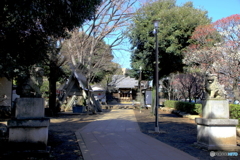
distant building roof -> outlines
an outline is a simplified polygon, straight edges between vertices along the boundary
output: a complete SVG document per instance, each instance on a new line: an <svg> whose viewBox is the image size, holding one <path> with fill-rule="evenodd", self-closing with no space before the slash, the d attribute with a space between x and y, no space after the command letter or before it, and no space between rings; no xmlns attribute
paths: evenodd
<svg viewBox="0 0 240 160"><path fill-rule="evenodd" d="M138 86L138 80L133 79L135 78L126 77L123 75L114 75L112 78L112 82L108 84L111 86L114 86L116 88L134 88Z"/></svg>

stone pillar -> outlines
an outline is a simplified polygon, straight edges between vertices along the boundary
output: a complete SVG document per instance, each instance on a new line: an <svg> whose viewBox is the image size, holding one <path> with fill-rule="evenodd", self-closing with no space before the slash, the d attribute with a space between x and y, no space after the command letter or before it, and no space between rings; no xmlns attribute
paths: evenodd
<svg viewBox="0 0 240 160"><path fill-rule="evenodd" d="M203 118L210 119L229 119L229 105L228 101L223 99L224 100L218 99L210 99L203 101L202 107L203 105L202 112Z"/></svg>
<svg viewBox="0 0 240 160"><path fill-rule="evenodd" d="M48 134L48 129L50 121L50 119L45 117L44 116L44 99L42 98L18 98L16 101L15 116L16 117L8 121L9 135L9 141L15 149L24 150L31 150L35 149L40 150L46 150L47 148Z"/></svg>

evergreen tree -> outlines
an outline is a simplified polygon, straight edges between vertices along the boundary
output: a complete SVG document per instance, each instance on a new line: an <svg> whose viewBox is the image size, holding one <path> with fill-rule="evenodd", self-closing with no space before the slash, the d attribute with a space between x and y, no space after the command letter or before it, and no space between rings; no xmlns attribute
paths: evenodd
<svg viewBox="0 0 240 160"><path fill-rule="evenodd" d="M149 79L153 79L155 64L154 65L155 57L155 39L153 35L153 20L160 20L158 32L159 45L159 74L160 78L164 76L168 75L173 72L182 71L184 65L182 61L184 51L189 44L190 44L189 40L193 32L198 25L207 24L211 21L207 16L207 11L202 10L194 8L192 2L188 2L181 6L177 6L175 0L159 0L152 3L148 3L138 10L136 14L133 18L133 22L129 30L129 36L132 47L131 66L135 75L138 75L137 71L139 71L140 65L143 69L143 75Z"/></svg>
<svg viewBox="0 0 240 160"><path fill-rule="evenodd" d="M42 1L34 0L0 0L0 45L1 43L0 52L0 76L4 76L10 78L20 74L23 71L28 70L30 66L43 61L46 58L48 50L51 49L50 42L52 38L56 39L62 37L66 37L67 30L71 30L78 26L82 25L84 21L89 20L93 17L97 6L100 4L101 0L40 0Z"/></svg>

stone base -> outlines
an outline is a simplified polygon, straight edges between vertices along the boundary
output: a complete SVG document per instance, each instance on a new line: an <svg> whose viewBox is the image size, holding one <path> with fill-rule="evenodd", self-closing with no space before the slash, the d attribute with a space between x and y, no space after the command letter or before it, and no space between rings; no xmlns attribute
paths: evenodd
<svg viewBox="0 0 240 160"><path fill-rule="evenodd" d="M21 149L23 148L26 149L33 149L31 148L38 149L45 149L47 145L48 135L48 129L50 121L50 119L48 118L42 118L38 119L20 119L10 120L8 121L9 133L9 143L14 143L13 147L14 146L18 146L20 150Z"/></svg>
<svg viewBox="0 0 240 160"><path fill-rule="evenodd" d="M240 152L240 147L238 146L226 146L222 145L218 146L214 145L216 146L210 146L199 142L195 142L197 143L194 143L194 145L202 149L205 149L211 151L231 151Z"/></svg>
<svg viewBox="0 0 240 160"><path fill-rule="evenodd" d="M238 150L238 149L236 141L236 125L238 124L238 120L236 119L210 119L200 118L196 118L197 128L198 132L197 139L197 144L209 150L217 150L234 151Z"/></svg>
<svg viewBox="0 0 240 160"><path fill-rule="evenodd" d="M29 159L29 157L36 157L40 159L45 158L49 158L50 156L50 151L51 147L49 146L48 145L45 149L39 150L30 149L28 150L20 149L20 150L15 147L13 149L12 145L8 145L6 149L6 150L2 156L4 157L2 158L9 159L17 159L15 158L19 157L23 158L26 157L26 159Z"/></svg>

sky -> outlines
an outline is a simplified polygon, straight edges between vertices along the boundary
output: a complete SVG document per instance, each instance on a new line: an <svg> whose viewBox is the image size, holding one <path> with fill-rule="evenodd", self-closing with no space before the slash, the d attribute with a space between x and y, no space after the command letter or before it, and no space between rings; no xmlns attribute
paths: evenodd
<svg viewBox="0 0 240 160"><path fill-rule="evenodd" d="M199 8L208 11L208 14L209 18L212 18L212 22L214 22L220 19L230 16L234 14L240 14L240 0L176 0L177 4L177 5L181 5L185 3L185 2L192 1L195 8ZM131 68L130 65L130 57L131 53L126 51L122 52L118 52L114 53L114 59L113 61L120 64L122 68ZM122 47L128 47L128 45L126 45Z"/></svg>

